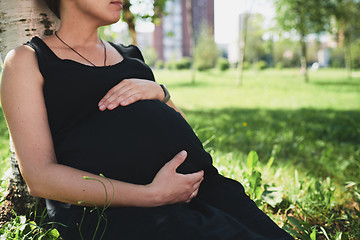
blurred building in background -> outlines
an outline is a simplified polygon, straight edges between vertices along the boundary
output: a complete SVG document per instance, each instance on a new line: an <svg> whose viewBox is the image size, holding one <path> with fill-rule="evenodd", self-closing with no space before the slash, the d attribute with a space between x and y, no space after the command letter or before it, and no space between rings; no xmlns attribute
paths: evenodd
<svg viewBox="0 0 360 240"><path fill-rule="evenodd" d="M202 27L206 27L210 29L213 35L214 31L214 0L201 0L191 1L191 7L190 9L186 7L186 0L174 0L172 1L167 1L166 6L166 10L167 14L163 18L160 25L155 26L153 45L160 59L166 61L173 59L177 59L186 56L190 56L191 50L191 37L194 37L195 41ZM191 29L189 29L189 16L191 20L192 18L193 36L190 36Z"/></svg>

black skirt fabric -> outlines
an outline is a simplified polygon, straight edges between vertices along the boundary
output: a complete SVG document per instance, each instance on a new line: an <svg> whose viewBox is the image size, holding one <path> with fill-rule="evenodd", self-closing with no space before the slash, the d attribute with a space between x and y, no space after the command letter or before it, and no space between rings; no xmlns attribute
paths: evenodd
<svg viewBox="0 0 360 240"><path fill-rule="evenodd" d="M278 227L272 220L256 207L255 203L245 194L243 186L238 182L221 176L212 164L212 158L206 151L188 123L173 109L158 100L142 100L125 107L120 106L113 110L100 111L97 105L100 99L114 86L124 79L137 78L147 81L155 81L152 71L143 61L140 51L134 46L127 47L111 44L124 57L123 61L111 66L99 67L88 66L71 60L59 59L40 38L36 37L26 44L35 49L41 73L45 79L43 92L57 160L61 164L97 174L101 173L109 178L136 184L149 184L164 164L170 160L181 150L186 150L188 154L187 158L177 171L184 174L204 170L204 180L201 184L198 196L189 203L181 203L151 208L131 207L108 208L104 211L100 209L86 208L46 199L48 212L52 220L58 223L57 227L64 239L126 239L141 240L145 239L168 240L205 240L216 239L227 240L236 239L241 240L264 239L293 239L290 235Z"/></svg>

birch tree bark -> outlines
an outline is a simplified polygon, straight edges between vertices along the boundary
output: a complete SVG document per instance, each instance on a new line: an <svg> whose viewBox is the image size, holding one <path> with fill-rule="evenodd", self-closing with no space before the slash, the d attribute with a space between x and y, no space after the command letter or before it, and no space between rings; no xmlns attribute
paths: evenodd
<svg viewBox="0 0 360 240"><path fill-rule="evenodd" d="M40 37L47 35L52 35L59 22L55 15L48 9L42 0L0 0L0 52L3 61L8 52L17 46L24 44L34 36L36 35ZM20 174L14 148L10 136L10 147L11 155L10 159L11 165L11 173L9 179L8 193L0 211L0 216L8 215L9 209L13 209L16 213L21 215L28 214L34 206L36 199L30 196L25 183Z"/></svg>

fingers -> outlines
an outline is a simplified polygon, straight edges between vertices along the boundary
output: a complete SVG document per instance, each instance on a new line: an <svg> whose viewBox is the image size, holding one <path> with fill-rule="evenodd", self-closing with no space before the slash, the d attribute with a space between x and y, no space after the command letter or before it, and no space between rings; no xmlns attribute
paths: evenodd
<svg viewBox="0 0 360 240"><path fill-rule="evenodd" d="M170 168L175 172L178 167L184 162L187 156L187 152L184 150L180 152L176 155L175 155L173 159L169 161L166 165Z"/></svg>
<svg viewBox="0 0 360 240"><path fill-rule="evenodd" d="M204 170L189 174L185 174L177 173L176 169L183 163L187 156L187 152L183 150L176 155L159 170L151 184L152 189L157 192L158 202L160 202L160 205L166 204L170 204L178 202L188 202L198 194L198 190L200 185L204 178Z"/></svg>
<svg viewBox="0 0 360 240"><path fill-rule="evenodd" d="M139 100L141 95L139 93L132 85L125 80L124 80L118 84L108 91L106 95L101 99L98 105L100 110L103 111L106 109L112 110L113 109L120 105L123 105L127 103L129 104L138 100Z"/></svg>
<svg viewBox="0 0 360 240"><path fill-rule="evenodd" d="M198 195L199 187L200 187L200 183L199 183L196 189L192 192L188 198L189 199L184 202L188 203L194 198Z"/></svg>
<svg viewBox="0 0 360 240"><path fill-rule="evenodd" d="M106 100L102 103L99 103L99 109L103 111L104 109L112 110L120 105L122 106L126 106L135 102L142 99L141 96L141 94L132 89L123 93L117 92L119 93L113 94Z"/></svg>
<svg viewBox="0 0 360 240"><path fill-rule="evenodd" d="M129 79L125 79L111 89L109 91L100 101L98 105L99 108L102 112L106 109L112 110L120 105L122 106L126 106L135 102L139 100L146 99L158 99L162 98L163 94L164 94L162 88L155 82L142 79L136 79L133 78Z"/></svg>
<svg viewBox="0 0 360 240"><path fill-rule="evenodd" d="M185 160L187 156L187 152L184 150L180 152L173 158L173 159L166 164L173 172L176 172L176 170ZM180 174L187 178L189 182L193 182L194 184L202 181L204 175L204 171L202 170L197 172L189 174Z"/></svg>

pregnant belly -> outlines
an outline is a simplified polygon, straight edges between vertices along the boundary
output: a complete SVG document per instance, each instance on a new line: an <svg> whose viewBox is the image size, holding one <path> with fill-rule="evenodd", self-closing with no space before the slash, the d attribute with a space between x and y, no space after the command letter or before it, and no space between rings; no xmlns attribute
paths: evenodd
<svg viewBox="0 0 360 240"><path fill-rule="evenodd" d="M178 172L185 173L191 173L202 169L208 172L216 170L212 167L212 161L210 155L204 151L201 143L188 124L176 111L159 101L153 100L143 100L126 107L119 107L111 111L97 111L75 127L64 134L55 141L55 149L59 163L70 166L97 174L102 173L107 177L137 184L149 184L161 167L183 149L188 152L188 156L184 163L178 168Z"/></svg>

